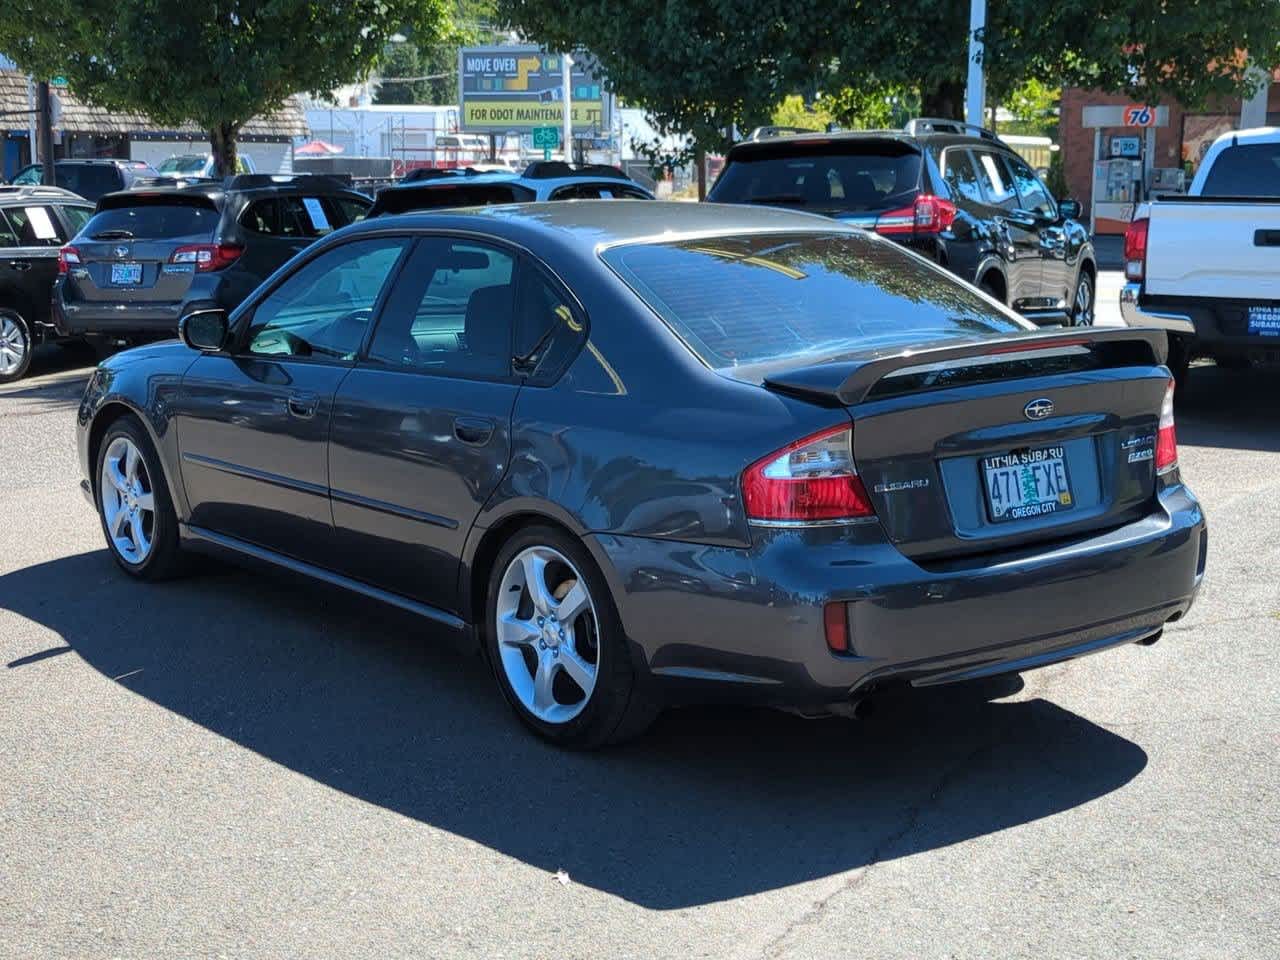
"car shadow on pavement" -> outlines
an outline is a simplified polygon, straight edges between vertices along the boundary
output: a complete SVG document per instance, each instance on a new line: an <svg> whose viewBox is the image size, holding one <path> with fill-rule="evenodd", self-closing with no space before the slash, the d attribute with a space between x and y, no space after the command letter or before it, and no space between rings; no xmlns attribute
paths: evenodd
<svg viewBox="0 0 1280 960"><path fill-rule="evenodd" d="M526 734L506 708L480 656L460 655L422 622L356 597L221 567L179 582L148 586L128 581L100 550L0 575L0 606L56 631L102 677L261 756L347 794L489 847L507 856L651 909L682 908L776 889L959 842L1061 813L1116 790L1143 770L1147 756L1137 745L1043 699L990 703L970 689L893 697L869 721L809 721L767 710L692 708L670 711L643 739L591 755L559 751ZM35 649L7 665L13 671L51 669Z"/></svg>
<svg viewBox="0 0 1280 960"><path fill-rule="evenodd" d="M1179 443L1184 445L1270 452L1280 452L1280 369L1268 368L1241 370L1225 370L1211 364L1193 366L1186 385L1177 390L1176 423Z"/></svg>

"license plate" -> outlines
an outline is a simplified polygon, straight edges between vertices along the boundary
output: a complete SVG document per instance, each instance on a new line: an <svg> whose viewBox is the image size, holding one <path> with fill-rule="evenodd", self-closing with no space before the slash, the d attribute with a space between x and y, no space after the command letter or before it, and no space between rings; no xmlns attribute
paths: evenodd
<svg viewBox="0 0 1280 960"><path fill-rule="evenodd" d="M1280 306L1270 306L1256 305L1248 308L1248 334L1250 335L1280 338Z"/></svg>
<svg viewBox="0 0 1280 960"><path fill-rule="evenodd" d="M985 458L982 463L985 494L992 522L1002 522L1043 516L1071 508L1074 504L1066 465L1064 448L1060 446L1022 450Z"/></svg>
<svg viewBox="0 0 1280 960"><path fill-rule="evenodd" d="M112 263L111 268L111 283L118 285L133 285L140 284L142 279L142 265L138 263Z"/></svg>

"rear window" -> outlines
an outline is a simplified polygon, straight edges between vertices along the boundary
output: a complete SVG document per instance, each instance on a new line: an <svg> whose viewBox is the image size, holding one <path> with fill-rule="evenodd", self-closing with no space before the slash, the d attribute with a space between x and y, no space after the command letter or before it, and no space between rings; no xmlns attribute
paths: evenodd
<svg viewBox="0 0 1280 960"><path fill-rule="evenodd" d="M124 237L125 232L135 239L172 239L194 237L208 238L212 236L220 218L219 212L211 206L183 204L153 204L108 209L95 214L82 230L82 235L90 239ZM114 235L103 237L104 233Z"/></svg>
<svg viewBox="0 0 1280 960"><path fill-rule="evenodd" d="M1229 147L1218 155L1209 171L1201 191L1201 196L1280 197L1280 143L1261 143Z"/></svg>
<svg viewBox="0 0 1280 960"><path fill-rule="evenodd" d="M170 174L200 174L206 165L207 159L204 155L190 155L186 156L173 156L162 162L157 169L159 173Z"/></svg>
<svg viewBox="0 0 1280 960"><path fill-rule="evenodd" d="M470 184L460 183L418 188L391 188L380 191L369 215L373 216L428 209L474 206L520 202L527 202L537 199L534 190L515 184Z"/></svg>
<svg viewBox="0 0 1280 960"><path fill-rule="evenodd" d="M106 193L118 190L124 185L123 177L114 165L103 164L99 165L60 164L55 166L57 185L89 199L95 199Z"/></svg>
<svg viewBox="0 0 1280 960"><path fill-rule="evenodd" d="M796 152L746 152L729 163L716 183L710 199L719 202L777 205L829 214L874 212L910 202L920 184L922 159L919 152L894 142L849 145L844 149L815 150L812 146Z"/></svg>
<svg viewBox="0 0 1280 960"><path fill-rule="evenodd" d="M605 251L603 258L700 358L715 369L808 355L822 355L945 339L993 336L1026 329L1026 325L999 310L949 276L907 255L890 243L858 234L810 234L806 233L716 237L675 242L618 246Z"/></svg>

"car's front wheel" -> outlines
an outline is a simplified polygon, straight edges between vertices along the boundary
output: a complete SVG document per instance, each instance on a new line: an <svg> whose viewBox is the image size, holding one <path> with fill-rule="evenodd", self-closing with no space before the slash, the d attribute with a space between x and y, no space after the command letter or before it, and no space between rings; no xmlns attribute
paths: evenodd
<svg viewBox="0 0 1280 960"><path fill-rule="evenodd" d="M635 673L619 617L607 585L585 548L577 540L554 528L539 526L523 529L502 548L492 570L486 604L486 647L498 684L521 720L537 734L556 744L587 749L634 736L645 730L657 711Z"/></svg>
<svg viewBox="0 0 1280 960"><path fill-rule="evenodd" d="M31 332L24 319L15 312L0 313L0 383L14 382L25 376L31 364L33 349L33 341Z"/></svg>
<svg viewBox="0 0 1280 960"><path fill-rule="evenodd" d="M96 476L96 490L101 524L111 556L123 570L134 577L145 580L165 579L181 571L182 565L176 517L158 454L144 428L136 419L126 416L109 426L99 448Z"/></svg>

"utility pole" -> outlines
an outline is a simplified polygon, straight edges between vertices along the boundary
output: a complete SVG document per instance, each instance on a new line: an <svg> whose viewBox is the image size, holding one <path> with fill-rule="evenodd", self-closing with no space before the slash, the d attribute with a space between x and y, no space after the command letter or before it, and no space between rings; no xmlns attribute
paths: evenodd
<svg viewBox="0 0 1280 960"><path fill-rule="evenodd" d="M986 25L986 0L971 0L970 32L968 53L969 57L966 92L966 122L982 127L985 95L985 79L984 44L981 37Z"/></svg>
<svg viewBox="0 0 1280 960"><path fill-rule="evenodd" d="M572 128L573 130L571 96L573 59L569 54L563 54L562 59L562 75L563 131L562 136L566 162L572 162Z"/></svg>
<svg viewBox="0 0 1280 960"><path fill-rule="evenodd" d="M36 93L37 125L39 145L39 156L42 167L42 180L43 184L52 186L56 184L54 158L53 154L54 144L50 84L46 81L41 81L37 83Z"/></svg>

